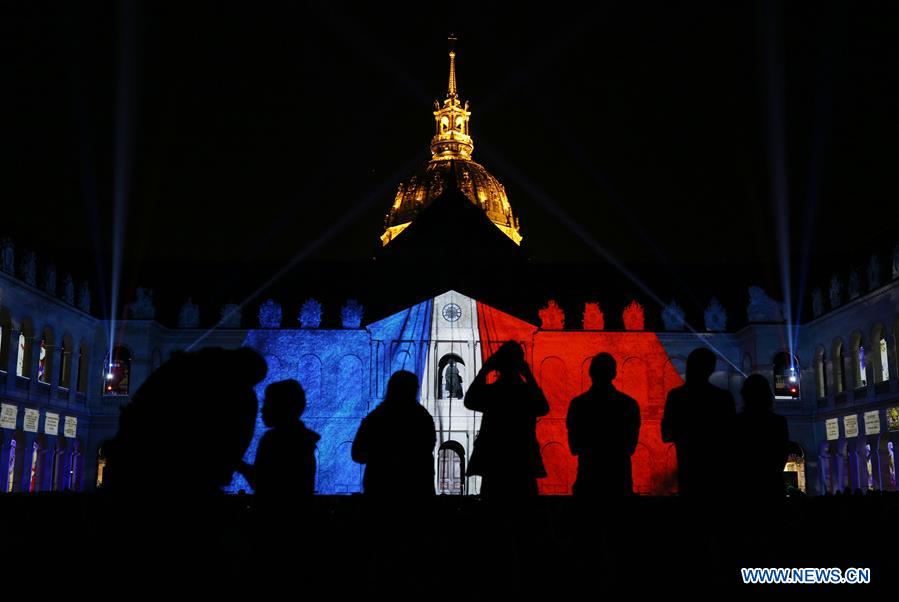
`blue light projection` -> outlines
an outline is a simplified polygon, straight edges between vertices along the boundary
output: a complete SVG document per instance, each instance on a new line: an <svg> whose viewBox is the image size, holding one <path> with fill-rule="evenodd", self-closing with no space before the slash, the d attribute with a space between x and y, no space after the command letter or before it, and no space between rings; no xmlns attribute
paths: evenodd
<svg viewBox="0 0 899 602"><path fill-rule="evenodd" d="M306 390L307 406L303 419L307 426L321 435L317 452L316 493L321 494L347 494L361 491L362 466L353 462L350 455L351 445L362 419L382 400L387 380L394 370L404 369L412 371L422 378L427 356L432 301L428 300L370 325L366 329L326 330L253 330L248 333L243 345L255 349L265 357L269 367L267 378L256 387L261 406L265 387L270 383L295 377ZM258 443L265 429L259 414L255 432L244 459L253 464ZM253 490L241 475L236 474L226 491Z"/></svg>

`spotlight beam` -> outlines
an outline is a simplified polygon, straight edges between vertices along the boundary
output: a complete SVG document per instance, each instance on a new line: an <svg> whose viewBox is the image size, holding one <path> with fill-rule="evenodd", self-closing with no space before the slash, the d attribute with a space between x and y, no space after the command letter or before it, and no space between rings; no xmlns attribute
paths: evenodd
<svg viewBox="0 0 899 602"><path fill-rule="evenodd" d="M278 271L260 285L241 302L229 313L225 315L213 326L197 338L191 345L187 347L187 351L194 349L197 345L207 338L225 322L293 269L296 265L304 260L331 238L357 219L363 212L377 202L383 202L393 184L409 172L421 160L417 157L407 161L402 167L389 177L374 191L365 197L300 251Z"/></svg>
<svg viewBox="0 0 899 602"><path fill-rule="evenodd" d="M507 174L523 189L544 209L579 238L590 248L634 284L660 307L665 307L666 303L644 282L573 219L526 176L514 167L503 160L489 149L485 149L483 142L479 148L490 158L491 162L499 166L502 171ZM734 363L721 351L710 342L708 338L685 321L684 326L704 344L742 375L746 376L742 369Z"/></svg>

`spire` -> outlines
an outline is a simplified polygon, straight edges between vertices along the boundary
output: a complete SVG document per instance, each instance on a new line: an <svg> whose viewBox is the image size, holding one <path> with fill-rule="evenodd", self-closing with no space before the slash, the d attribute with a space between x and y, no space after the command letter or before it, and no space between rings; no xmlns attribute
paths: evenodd
<svg viewBox="0 0 899 602"><path fill-rule="evenodd" d="M450 65L448 87L448 98L454 98L457 96L457 92L455 68L455 42L458 40L454 34L449 34L448 39L450 49L449 51Z"/></svg>
<svg viewBox="0 0 899 602"><path fill-rule="evenodd" d="M470 113L467 102L463 105L459 99L458 95L455 66L455 48L456 36L450 34L448 41L450 46L449 55L450 61L447 96L442 106L436 102L434 114L436 130L431 142L432 159L436 160L455 159L469 159L473 149L473 145L469 131L469 123Z"/></svg>

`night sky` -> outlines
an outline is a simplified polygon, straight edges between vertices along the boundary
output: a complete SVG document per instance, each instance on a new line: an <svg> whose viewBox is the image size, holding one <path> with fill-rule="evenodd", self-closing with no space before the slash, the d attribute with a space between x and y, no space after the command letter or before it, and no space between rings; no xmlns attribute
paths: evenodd
<svg viewBox="0 0 899 602"><path fill-rule="evenodd" d="M108 295L116 187L125 207L122 291L127 300L136 285L154 286L161 303L239 301L276 269L302 253L301 265L364 260L372 255L397 184L429 158L433 101L446 95L447 32L459 35L457 66L461 97L471 103L475 157L503 182L521 222L529 254L536 263L604 261L559 218L559 210L580 226L581 232L634 270L681 275L696 288L704 278L742 291L753 281L782 297L776 221L786 215L795 294L836 272L865 264L872 250L886 255L899 238L897 159L899 155L899 9L887 2L693 3L608 2L507 7L491 3L417 3L414 8L323 3L136 2L116 4L4 2L0 10L2 154L0 233L81 277L98 283Z"/></svg>

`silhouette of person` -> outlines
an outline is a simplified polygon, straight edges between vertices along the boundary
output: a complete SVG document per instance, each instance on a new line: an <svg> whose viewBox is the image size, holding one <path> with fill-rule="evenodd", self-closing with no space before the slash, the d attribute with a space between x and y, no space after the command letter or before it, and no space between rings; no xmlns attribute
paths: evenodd
<svg viewBox="0 0 899 602"><path fill-rule="evenodd" d="M737 451L737 473L740 484L739 493L748 497L773 500L783 498L785 494L783 471L788 455L789 436L786 418L773 412L773 404L774 396L766 378L758 374L752 374L746 378L741 390L744 406L743 411L736 416L734 444Z"/></svg>
<svg viewBox="0 0 899 602"><path fill-rule="evenodd" d="M693 349L688 357L686 371L686 383L668 392L661 428L663 441L675 443L678 468L678 485L680 496L710 497L729 489L730 483L726 475L729 471L724 459L726 456L713 448L712 442L716 440L729 441L736 412L733 396L728 392L709 383L709 379L715 369L716 355L706 347Z"/></svg>
<svg viewBox="0 0 899 602"><path fill-rule="evenodd" d="M462 381L460 373L454 359L450 359L447 365L446 372L446 383L445 388L450 399L462 399L463 395Z"/></svg>
<svg viewBox="0 0 899 602"><path fill-rule="evenodd" d="M631 458L637 445L641 420L639 405L633 398L617 390L612 383L616 375L616 361L609 353L600 353L592 359L589 370L592 383L590 390L571 401L566 419L569 445L572 454L578 457L578 470L573 492L576 496L617 496L631 494L633 490Z"/></svg>
<svg viewBox="0 0 899 602"><path fill-rule="evenodd" d="M104 539L115 553L106 555L111 576L122 586L134 588L134 584L171 591L171 585L188 581L207 583L213 588L238 550L222 540L222 527L232 507L220 489L230 483L253 436L259 404L253 387L264 378L268 368L261 355L248 348L235 349L209 348L177 354L152 373L121 410L117 434L103 446L107 464L104 473Z"/></svg>
<svg viewBox="0 0 899 602"><path fill-rule="evenodd" d="M220 492L222 487L230 483L253 436L258 408L254 385L263 379L267 371L264 359L250 348L228 350L221 348L206 348L195 352L179 353L154 371L132 396L130 403L121 409L118 432L104 447L106 462L104 473L104 490L114 494L137 494L145 496L161 490L148 481L148 476L164 473L165 490L185 496L208 496ZM167 464L172 458L165 453L184 448L184 430L174 427L173 422L189 430L192 449L201 450L202 455L187 468L167 470Z"/></svg>
<svg viewBox="0 0 899 602"><path fill-rule="evenodd" d="M382 497L418 497L434 495L434 461L433 452L436 442L436 434L433 419L428 411L417 401L419 383L415 374L402 370L394 373L388 382L385 398L362 422L354 439L351 452L353 461L366 465L363 480L364 492L368 495Z"/></svg>
<svg viewBox="0 0 899 602"><path fill-rule="evenodd" d="M266 387L261 417L268 429L259 441L254 466L243 464L241 470L259 497L286 502L308 497L314 494L316 466L315 447L321 436L306 427L300 419L306 405L305 392L298 381L292 379L271 383Z"/></svg>
<svg viewBox="0 0 899 602"><path fill-rule="evenodd" d="M466 408L483 413L480 431L475 442L467 474L483 476L480 495L495 497L537 496L538 491L536 478L547 476L536 435L536 419L549 413L549 405L526 363L524 352L520 344L514 341L508 341L486 360L465 395L464 404ZM496 382L488 383L487 377L493 371L499 372Z"/></svg>

